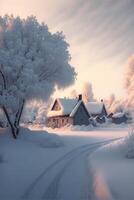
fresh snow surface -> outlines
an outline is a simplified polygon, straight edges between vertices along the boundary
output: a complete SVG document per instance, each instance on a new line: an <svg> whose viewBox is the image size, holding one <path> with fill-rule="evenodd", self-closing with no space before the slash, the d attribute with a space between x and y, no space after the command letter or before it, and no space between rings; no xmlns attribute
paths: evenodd
<svg viewBox="0 0 134 200"><path fill-rule="evenodd" d="M72 111L77 104L78 103L78 99L70 99L62 98L64 99L60 98L57 98L57 100L61 108L60 110L56 110L58 111L52 110L50 109L47 115L49 117L63 115L70 115Z"/></svg>
<svg viewBox="0 0 134 200"><path fill-rule="evenodd" d="M103 103L93 102L88 102L87 104L86 102L86 107L89 113L93 114L97 114L101 113L102 109L104 104Z"/></svg>
<svg viewBox="0 0 134 200"><path fill-rule="evenodd" d="M26 128L22 128L20 132L19 138L18 139L24 140L30 142L34 144L36 144L42 147L61 147L59 146L63 145L61 139L58 135L54 134L51 134L45 131L44 132L40 131L30 131L30 130Z"/></svg>
<svg viewBox="0 0 134 200"><path fill-rule="evenodd" d="M126 137L124 141L125 149L125 154L127 158L133 158L134 160L134 127L132 127L129 132L128 136Z"/></svg>
<svg viewBox="0 0 134 200"><path fill-rule="evenodd" d="M125 139L121 139L121 140L114 142L103 147L102 147L92 154L92 155L89 159L89 165L90 169L92 166L92 171L94 174L93 178L94 186L95 199L98 200L133 200L134 198L134 172L133 174L134 168L134 159L128 159L126 156L126 150Z"/></svg>
<svg viewBox="0 0 134 200"><path fill-rule="evenodd" d="M118 128L114 128L110 130L103 128L97 130L83 131L60 130L49 129L49 132L57 133L60 143L65 144L58 147L60 148L56 148L52 144L51 148L45 148L39 143L37 144L35 138L29 140L29 136L26 135L27 129L22 129L22 134L18 140L13 140L9 134L0 134L0 154L2 157L2 162L0 162L0 187L0 199L5 200L20 200L24 199L29 200L38 200L42 199L49 200L82 200L80 199L86 200L90 199L95 200L93 197L93 175L91 170L88 166L88 157L97 149L103 145L108 143L112 141L113 139L123 137L127 134L127 128ZM39 137L43 139L46 132L46 128L42 126L29 126L31 132L36 131L33 133L29 133L32 135L39 134ZM49 135L53 135L52 133Z"/></svg>

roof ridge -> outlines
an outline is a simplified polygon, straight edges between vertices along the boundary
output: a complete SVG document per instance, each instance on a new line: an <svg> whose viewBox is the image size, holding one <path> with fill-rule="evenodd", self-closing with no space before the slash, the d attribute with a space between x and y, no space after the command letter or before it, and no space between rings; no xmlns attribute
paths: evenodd
<svg viewBox="0 0 134 200"><path fill-rule="evenodd" d="M84 101L80 100L77 101L76 105L73 107L72 111L71 111L70 116L73 116L76 112L82 102ZM77 109L75 110L76 106L78 106ZM76 111L74 112L74 110ZM79 106L78 105L79 104ZM74 113L73 112L74 112Z"/></svg>

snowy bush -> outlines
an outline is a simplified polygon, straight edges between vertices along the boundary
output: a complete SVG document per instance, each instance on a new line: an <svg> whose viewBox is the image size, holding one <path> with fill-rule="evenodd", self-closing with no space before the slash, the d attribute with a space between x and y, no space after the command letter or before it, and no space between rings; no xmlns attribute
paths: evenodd
<svg viewBox="0 0 134 200"><path fill-rule="evenodd" d="M126 138L124 142L125 142L126 156L129 158L134 158L134 127Z"/></svg>

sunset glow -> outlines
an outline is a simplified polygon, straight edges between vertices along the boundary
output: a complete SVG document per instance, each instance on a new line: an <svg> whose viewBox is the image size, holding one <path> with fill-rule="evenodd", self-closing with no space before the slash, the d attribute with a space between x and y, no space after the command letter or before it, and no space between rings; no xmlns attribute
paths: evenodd
<svg viewBox="0 0 134 200"><path fill-rule="evenodd" d="M70 46L70 51L72 58L71 63L76 69L78 76L75 85L64 91L55 93L61 96L68 95L70 91L75 87L80 92L84 82L88 81L92 83L95 95L98 99L108 97L112 92L118 97L123 97L125 93L123 86L124 67L129 56L133 54L134 50L133 41L134 30L132 26L134 19L133 11L134 5L133 7L134 2L131 0L120 0L116 1L112 0L77 0L73 1L69 0L66 1L62 0L44 0L46 1L40 0L29 1L23 0L1 0L1 8L0 15L9 14L20 15L22 18L31 15L35 15L39 21L44 21L49 27L52 32L59 31L63 31Z"/></svg>

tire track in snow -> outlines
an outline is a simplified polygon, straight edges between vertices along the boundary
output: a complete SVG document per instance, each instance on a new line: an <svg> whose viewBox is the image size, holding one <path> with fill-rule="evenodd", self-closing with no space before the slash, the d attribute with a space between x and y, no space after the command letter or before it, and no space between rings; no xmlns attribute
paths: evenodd
<svg viewBox="0 0 134 200"><path fill-rule="evenodd" d="M62 156L45 169L31 184L27 189L23 195L22 198L24 199L28 199L34 197L34 195L33 194L35 189L39 188L39 191L40 189L40 183L42 183L43 179L47 180L47 176L49 176L55 168L57 166L64 165L60 168L58 169L60 170L55 177L51 182L51 183L46 186L44 185L44 189L43 198L52 199L52 198L56 199L57 194L58 190L58 185L61 178L64 173L64 172L68 166L72 161L76 157L77 157L82 153L85 151L89 150L89 149L101 146L116 140L120 139L122 138L115 138L117 139L104 140L104 141L88 144L78 147L70 151L64 155ZM53 193L54 195L51 194ZM39 187L38 186L39 184Z"/></svg>
<svg viewBox="0 0 134 200"><path fill-rule="evenodd" d="M99 145L95 147L90 147L89 149L89 147L85 150L82 151L74 157L73 157L66 163L62 169L56 176L52 181L50 185L48 187L44 194L43 193L42 199L46 200L55 199L53 200L58 200L61 198L58 195L58 190L60 181L62 177L66 171L66 169L70 166L72 162L76 159L82 154L88 152L90 149L90 153L92 153L91 149L92 150L93 150L103 145Z"/></svg>

